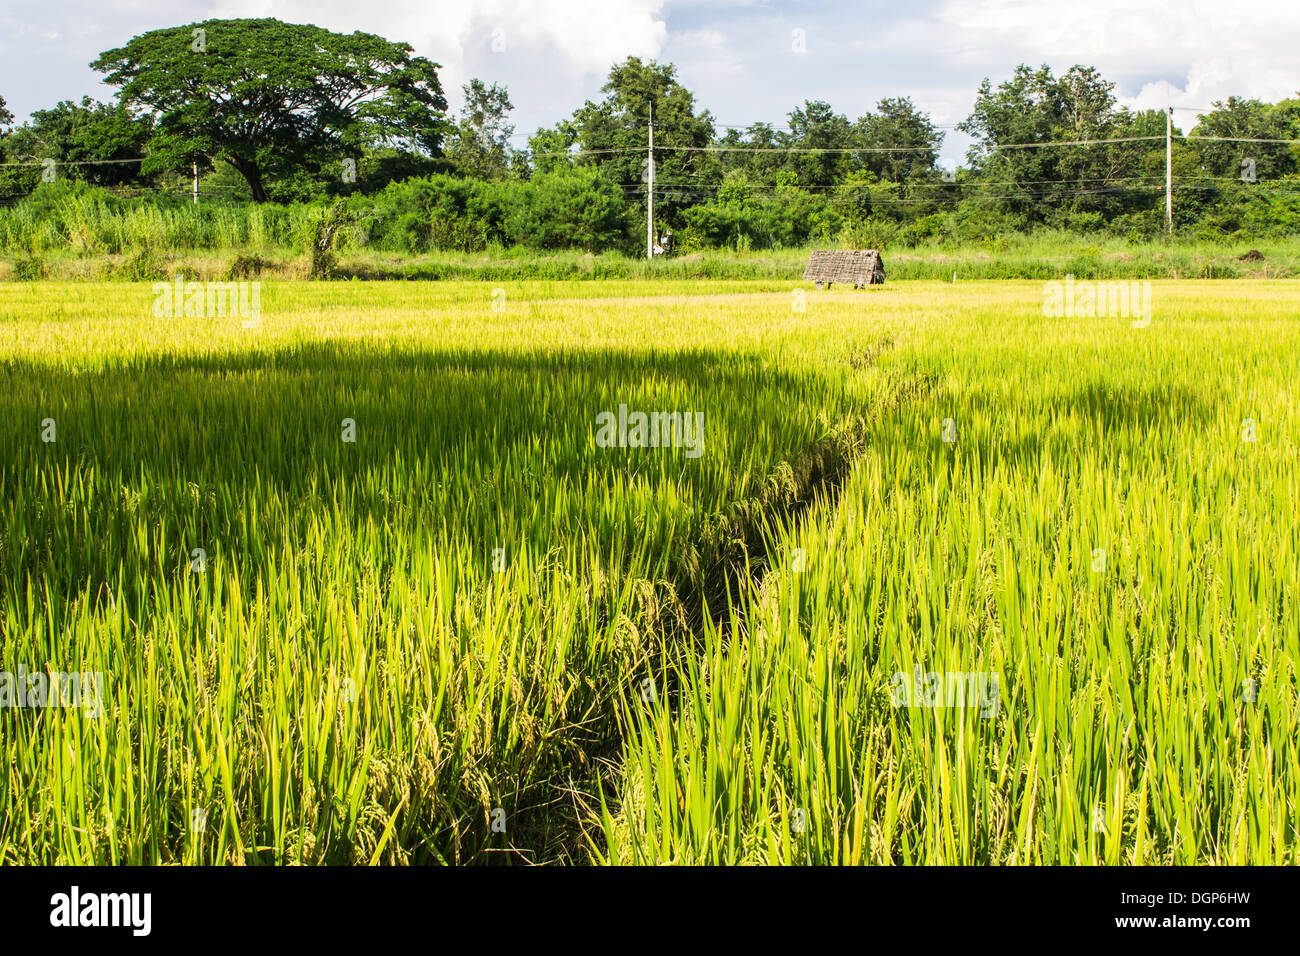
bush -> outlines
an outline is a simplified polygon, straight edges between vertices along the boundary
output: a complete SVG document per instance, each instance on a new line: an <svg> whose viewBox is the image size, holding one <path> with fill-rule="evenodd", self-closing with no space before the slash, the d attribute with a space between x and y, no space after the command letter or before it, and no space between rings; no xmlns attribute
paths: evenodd
<svg viewBox="0 0 1300 956"><path fill-rule="evenodd" d="M109 270L109 277L129 281L156 281L168 278L167 271L156 250L151 247L145 247L140 249L127 259Z"/></svg>
<svg viewBox="0 0 1300 956"><path fill-rule="evenodd" d="M502 239L501 223L506 210L500 194L503 185L463 179L441 174L391 184L372 200L358 199L356 208L365 209L369 220L369 240L372 245L389 250L419 252L445 250L469 252L482 250L488 243Z"/></svg>
<svg viewBox="0 0 1300 956"><path fill-rule="evenodd" d="M46 274L46 268L44 260L38 256L30 256L28 257L19 257L14 264L14 279L22 281L35 281L43 279Z"/></svg>
<svg viewBox="0 0 1300 956"><path fill-rule="evenodd" d="M311 278L322 279L331 277L334 273L337 262L337 250L345 240L346 230L352 225L354 220L344 201L338 200L326 209L322 209L313 227L309 244L311 262L309 274Z"/></svg>
<svg viewBox="0 0 1300 956"><path fill-rule="evenodd" d="M513 200L506 222L506 238L511 242L537 249L582 249L589 252L621 244L630 239L632 211L617 187L592 169L580 168L561 168L542 174L527 184L512 184Z"/></svg>

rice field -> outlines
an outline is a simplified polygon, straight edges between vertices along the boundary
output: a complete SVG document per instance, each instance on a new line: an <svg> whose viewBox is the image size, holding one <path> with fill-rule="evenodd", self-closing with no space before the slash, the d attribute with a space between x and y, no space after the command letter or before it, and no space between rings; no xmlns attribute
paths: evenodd
<svg viewBox="0 0 1300 956"><path fill-rule="evenodd" d="M150 282L0 284L0 720L0 862L48 864L799 863L1296 863L1300 505L1300 284L1288 280L1152 281L1152 321L1045 315L1042 281L898 282L858 292L774 280L261 283L258 316L161 314ZM95 674L96 706L24 699L16 675Z"/></svg>

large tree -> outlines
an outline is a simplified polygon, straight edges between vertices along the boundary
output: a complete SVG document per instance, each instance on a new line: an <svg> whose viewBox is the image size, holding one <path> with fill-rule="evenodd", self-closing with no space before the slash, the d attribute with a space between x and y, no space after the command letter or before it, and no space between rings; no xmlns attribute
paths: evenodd
<svg viewBox="0 0 1300 956"><path fill-rule="evenodd" d="M1294 101L1283 101L1275 106L1258 100L1231 96L1225 101L1215 102L1213 111L1198 116L1198 123L1189 135L1188 144L1196 147L1206 170L1211 176L1233 180L1246 176L1249 181L1272 182L1297 171L1297 157L1293 146L1279 143L1255 142L1250 140L1291 140L1294 133Z"/></svg>
<svg viewBox="0 0 1300 956"><path fill-rule="evenodd" d="M0 167L0 201L7 202L30 191L30 184L23 183L20 169ZM11 154L8 141L12 137L4 128L13 122L13 115L7 108L4 98L0 95L0 163L10 162L7 158Z"/></svg>
<svg viewBox="0 0 1300 956"><path fill-rule="evenodd" d="M782 144L780 136L772 125L764 122L757 122L743 130L729 127L717 141L717 145L727 151L720 153L721 163L725 174L744 173L741 179L731 176L732 185L742 182L765 188L774 186L777 174L786 166L788 153L775 149Z"/></svg>
<svg viewBox="0 0 1300 956"><path fill-rule="evenodd" d="M359 158L366 148L391 144L437 156L445 129L446 103L433 61L411 55L412 47L367 33L339 34L311 25L288 24L274 19L212 20L144 33L120 48L105 52L90 66L106 75L106 82L118 86L121 105L150 111L157 119L144 172L185 167L194 161L207 168L217 159L225 160L243 176L255 202L269 199L268 181L318 168L341 157Z"/></svg>
<svg viewBox="0 0 1300 956"><path fill-rule="evenodd" d="M842 151L858 146L852 124L844 115L837 113L826 101L812 100L789 112L789 131L778 138L782 146L791 147L786 166L797 174L798 184L803 188L828 191L844 179L854 162L854 154ZM800 152L813 149L835 150L832 152Z"/></svg>
<svg viewBox="0 0 1300 956"><path fill-rule="evenodd" d="M917 109L908 97L880 99L874 113L868 112L856 122L856 128L860 144L865 148L858 161L859 165L881 181L899 184L901 194L909 184L932 181L939 175L937 165L944 134L935 128L928 115ZM894 149L906 149L898 153Z"/></svg>

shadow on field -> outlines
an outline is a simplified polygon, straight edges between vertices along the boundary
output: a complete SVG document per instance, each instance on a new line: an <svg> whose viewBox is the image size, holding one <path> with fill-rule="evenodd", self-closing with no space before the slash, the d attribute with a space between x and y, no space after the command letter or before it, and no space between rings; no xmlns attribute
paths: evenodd
<svg viewBox="0 0 1300 956"><path fill-rule="evenodd" d="M952 452L960 452L960 459L976 462L982 468L1038 469L1047 458L1063 463L1076 460L1088 446L1103 460L1136 450L1136 445L1164 436L1199 430L1213 420L1218 402L1184 386L1118 386L1096 382L1071 389L1053 389L1042 400L1023 401L1013 394L1010 400L984 391L958 399L934 397L921 404L930 410L919 422L925 431L918 435L910 424L886 423L871 437L877 447L905 457L923 450L927 458L946 455L953 462ZM942 440L943 421L953 419L956 441L950 445Z"/></svg>
<svg viewBox="0 0 1300 956"><path fill-rule="evenodd" d="M121 530L144 522L161 525L164 545L181 559L199 540L222 541L233 554L247 553L298 524L312 508L337 509L344 519L403 528L468 528L479 541L549 523L536 510L558 495L597 497L603 485L611 500L630 487L673 488L677 508L719 509L765 477L766 463L793 455L815 436L817 412L837 402L831 379L781 372L754 356L707 351L557 349L545 353L416 350L355 344L318 343L253 353L142 357L99 369L79 370L12 360L0 363L0 384L9 413L0 427L0 484L18 509L24 534L0 552L0 567L12 582L31 572L57 577L66 594L108 582L129 553L101 554L83 545L87 537L122 537L127 553L138 545ZM624 403L633 411L704 412L703 454L689 458L686 448L598 448L596 415L617 410ZM80 516L70 514L66 497L79 488L87 497ZM626 514L628 525L654 516Z"/></svg>
<svg viewBox="0 0 1300 956"><path fill-rule="evenodd" d="M221 553L239 558L239 586L248 604L266 567L283 563L283 541L310 549L307 524L316 513L332 522L322 566L372 557L340 554L349 535L370 523L380 535L451 536L450 546L474 549L535 532L538 552L596 531L563 526L574 515L594 514L613 541L596 541L577 558L585 561L602 547L695 548L696 598L717 578L712 565L745 559L717 529L755 533L759 515L728 515L712 526L716 539L693 540L702 514L740 500L762 504L770 464L798 454L818 433L817 414L840 404L836 376L794 375L735 352L559 349L542 353L410 349L360 343L316 343L257 352L146 356L91 370L11 360L0 362L0 383L7 412L0 426L0 480L12 524L0 538L0 613L14 607L27 617L26 582L35 581L36 613L56 635L67 628L83 595L97 602L107 587L143 633L158 610L153 585L170 570L183 574L191 547L219 542ZM706 412L704 456L692 460L681 450L596 448L596 415L623 404L640 411ZM542 789L525 780L513 796L511 847L532 850L531 860L577 855L583 844L567 791ZM573 697L576 725L556 729L555 763L585 750L584 775L617 757L612 693L596 694L600 674ZM449 842L472 857L494 839L466 829ZM449 792L445 802L477 812L479 795ZM828 453L799 466L815 476L827 469ZM375 581L385 582L387 567L365 568ZM443 826L445 818L428 816L418 826ZM676 600L690 600L690 587L679 587ZM54 441L41 440L49 418Z"/></svg>
<svg viewBox="0 0 1300 956"><path fill-rule="evenodd" d="M9 414L0 435L8 461L20 464L92 460L102 472L123 479L177 477L201 484L250 480L291 490L318 478L328 483L388 464L404 466L419 458L445 464L451 451L462 450L499 467L509 464L514 446L539 442L557 447L549 463L564 472L585 472L593 463L590 444L596 414L625 402L633 410L708 410L713 432L738 433L783 412L776 398L787 395L789 406L811 396L807 380L768 368L758 359L733 353L559 350L543 354L470 351L431 351L315 344L265 352L198 356L151 356L88 372L12 360L0 362L0 382ZM56 419L57 441L41 443L41 421ZM355 442L343 441L343 419L355 422Z"/></svg>

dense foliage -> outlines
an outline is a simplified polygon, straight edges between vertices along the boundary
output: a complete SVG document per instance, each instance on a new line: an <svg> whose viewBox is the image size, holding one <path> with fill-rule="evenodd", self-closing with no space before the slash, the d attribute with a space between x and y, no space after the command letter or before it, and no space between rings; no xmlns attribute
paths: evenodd
<svg viewBox="0 0 1300 956"><path fill-rule="evenodd" d="M96 202L132 197L136 208L167 209L189 194L196 165L204 205L323 204L346 198L361 242L389 251L477 251L497 244L632 253L644 248L648 125L653 114L656 233L675 232L675 251L777 249L816 243L875 245L974 240L1042 228L1136 239L1155 238L1164 232L1165 114L1120 107L1112 84L1091 67L1017 67L1003 83L985 79L961 131L974 138L963 167L949 170L939 162L944 133L908 97L886 97L854 120L822 101L807 101L791 110L785 127L720 128L668 65L631 58L613 67L601 94L515 149L507 89L472 78L459 117L448 117L435 64L410 55L410 46L366 34L343 34L267 20L216 20L153 31L99 57L93 65L121 88L115 103L61 102L16 128L0 102L0 204L54 205L39 194L77 182L106 188ZM1293 234L1300 220L1300 98L1270 103L1232 97L1199 116L1190 133L1174 127L1175 228L1183 236L1251 238ZM76 236L56 229L45 238L76 248Z"/></svg>

